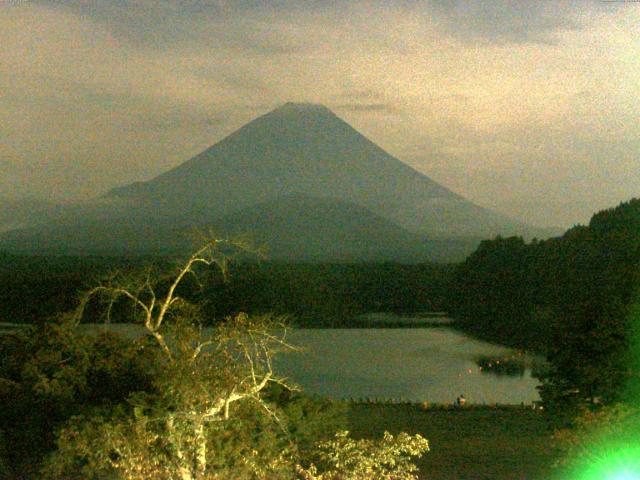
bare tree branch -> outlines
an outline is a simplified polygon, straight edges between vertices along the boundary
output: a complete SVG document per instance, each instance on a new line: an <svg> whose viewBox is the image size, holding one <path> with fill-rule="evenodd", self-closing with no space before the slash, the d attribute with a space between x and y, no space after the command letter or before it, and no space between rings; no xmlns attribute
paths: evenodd
<svg viewBox="0 0 640 480"><path fill-rule="evenodd" d="M216 239L209 239L182 264L159 291L160 279L153 279L151 270L146 271L143 277L131 278L115 274L110 276L105 283L89 290L83 296L75 314L79 323L92 299L108 299L106 314L109 322L115 304L121 298L133 305L147 333L153 336L167 360L166 368L158 376L162 401L167 403L154 420L143 416L137 425L144 429L148 421L161 422L166 428L171 449L175 450L173 459L176 478L202 479L207 467L206 423L227 421L232 413L231 408L235 402L254 401L273 419L280 421L273 409L260 395L270 384L275 383L292 390L284 378L276 377L271 357L280 350L295 350L286 340L287 329L268 318L253 319L242 313L228 319L214 328L212 333L205 336L196 316L188 309L189 303L179 296L179 288L187 275L193 275L198 283L197 268L202 267L215 267L227 282L232 258L241 253L258 253L245 242ZM226 252L226 248L235 249L235 254ZM275 325L279 330L269 331ZM168 324L168 319L177 320Z"/></svg>

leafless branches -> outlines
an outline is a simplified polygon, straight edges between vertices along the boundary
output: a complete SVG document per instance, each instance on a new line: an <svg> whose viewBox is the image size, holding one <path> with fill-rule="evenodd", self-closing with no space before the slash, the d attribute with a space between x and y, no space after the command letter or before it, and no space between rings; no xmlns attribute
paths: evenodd
<svg viewBox="0 0 640 480"><path fill-rule="evenodd" d="M132 303L135 308L139 308L143 314L142 321L145 328L156 340L168 358L172 359L173 355L161 331L162 326L172 308L177 306L185 300L177 294L177 289L188 274L198 278L195 269L200 265L208 267L217 267L225 280L228 278L230 261L241 253L247 253L259 255L259 251L251 247L246 241L219 239L213 238L206 241L179 267L173 276L164 295L158 293L158 278L153 278L149 269L140 276L127 277L117 274L113 274L102 284L89 290L83 295L75 315L78 322L82 319L87 306L92 299L98 297L107 300L106 321L109 322L114 304L123 297ZM194 351L194 357L198 357L204 345Z"/></svg>
<svg viewBox="0 0 640 480"><path fill-rule="evenodd" d="M287 329L283 323L265 317L254 319L242 313L218 326L206 336L201 326L187 339L187 360L193 364L203 361L210 363L213 357L225 358L234 365L234 372L244 372L226 392L218 391L216 399L203 415L207 421L222 418L228 418L230 405L238 401L250 398L260 402L259 393L270 383L277 383L290 388L285 379L277 377L273 372L272 356L279 351L295 349L286 340ZM117 301L123 298L134 306L141 314L141 322L148 333L153 336L167 359L174 363L179 355L181 361L186 359L184 352L179 352L175 334L167 336L163 327L170 313L179 306L188 304L177 292L180 285L188 275L198 276L196 269L200 266L217 268L226 281L231 260L242 254L262 255L260 251L254 248L246 241L209 238L185 261L177 269L161 293L158 286L160 279L149 270L140 275L131 277L115 274L110 276L104 283L93 288L85 293L75 314L76 321L81 321L88 303L95 298L106 299L106 322L110 321L112 308ZM196 328L192 325L185 328Z"/></svg>

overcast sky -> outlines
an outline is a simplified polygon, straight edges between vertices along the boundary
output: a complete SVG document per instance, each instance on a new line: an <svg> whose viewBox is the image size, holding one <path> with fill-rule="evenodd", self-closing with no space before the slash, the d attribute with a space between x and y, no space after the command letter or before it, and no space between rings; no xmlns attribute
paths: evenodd
<svg viewBox="0 0 640 480"><path fill-rule="evenodd" d="M287 101L321 102L383 148L426 175L479 204L541 226L585 223L592 212L640 194L640 3L631 1L493 0L461 1L341 1L75 0L53 1L0 0L0 195L74 199L101 194L113 186L150 178L184 161L257 116Z"/></svg>

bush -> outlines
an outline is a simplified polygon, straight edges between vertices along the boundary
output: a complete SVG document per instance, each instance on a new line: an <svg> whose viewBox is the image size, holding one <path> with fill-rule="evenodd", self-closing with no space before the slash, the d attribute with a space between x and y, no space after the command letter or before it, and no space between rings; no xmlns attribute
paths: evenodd
<svg viewBox="0 0 640 480"><path fill-rule="evenodd" d="M316 462L311 464L307 469L298 465L298 472L303 480L413 480L418 469L411 461L412 457L420 457L429 450L428 441L418 434L411 436L403 432L396 437L386 431L382 440L355 440L350 438L348 430L336 433L334 440L319 443L315 454Z"/></svg>
<svg viewBox="0 0 640 480"><path fill-rule="evenodd" d="M13 447L6 452L5 461L7 466L26 477L37 474L37 470L43 458L55 448L55 433L69 418L101 406L115 405L123 401L132 392L150 388L150 373L147 369L152 351L143 348L143 343L129 341L107 333L91 336L79 333L74 323L69 318L64 317L17 334L0 336L0 405L0 430L4 430L6 443Z"/></svg>

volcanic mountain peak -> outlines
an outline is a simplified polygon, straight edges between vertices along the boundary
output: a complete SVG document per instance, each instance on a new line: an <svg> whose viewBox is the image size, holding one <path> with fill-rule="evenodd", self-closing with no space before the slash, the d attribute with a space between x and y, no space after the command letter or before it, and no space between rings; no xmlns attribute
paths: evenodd
<svg viewBox="0 0 640 480"><path fill-rule="evenodd" d="M282 112L298 112L328 114L335 115L329 108L321 104L312 103L304 102L287 102L282 105L271 112L271 113Z"/></svg>
<svg viewBox="0 0 640 480"><path fill-rule="evenodd" d="M448 256L455 241L434 242L434 238L489 237L497 234L508 235L543 236L525 225L469 202L386 152L322 105L299 103L287 103L257 118L193 158L147 182L138 182L113 190L105 197L73 211L62 221L57 221L58 233L46 228L0 236L0 245L28 245L53 248L57 237L61 249L74 245L77 251L105 251L119 244L123 250L134 250L153 240L163 249L177 246L178 233L189 225L212 225L238 231L262 230L265 240L284 251L294 248L301 250L300 255L320 256L321 250L311 245L341 245L337 250L352 251L353 256L389 258L391 254L406 261L422 259L429 249L420 239L428 237L432 246L438 244ZM322 250L323 254L338 255L335 250ZM444 258L431 251L431 258Z"/></svg>
<svg viewBox="0 0 640 480"><path fill-rule="evenodd" d="M262 141L267 140L271 142L289 142L293 140L303 138L314 143L327 141L330 135L339 138L349 136L360 135L353 128L341 119L327 107L320 104L287 102L250 122L222 141L234 138L238 135L242 136L244 140ZM264 136L271 137L265 140Z"/></svg>
<svg viewBox="0 0 640 480"><path fill-rule="evenodd" d="M499 233L505 235L517 233L526 234L527 227L508 218L475 205L390 155L322 105L303 103L287 103L257 118L193 158L152 180L113 190L110 195L140 206L150 215L159 211L164 215L190 215L196 212L209 212L210 216L220 218L231 213L280 196L298 193L320 198L333 198L361 206L412 232L439 236L491 236Z"/></svg>
<svg viewBox="0 0 640 480"><path fill-rule="evenodd" d="M316 135L319 130L326 129L332 130L336 128L341 129L345 126L351 128L326 106L320 104L288 102L256 118L233 133L223 140L232 139L239 135L246 139L250 134L255 134L257 129L260 133L268 132L277 136L295 133L310 136Z"/></svg>

